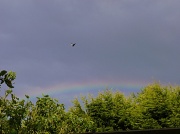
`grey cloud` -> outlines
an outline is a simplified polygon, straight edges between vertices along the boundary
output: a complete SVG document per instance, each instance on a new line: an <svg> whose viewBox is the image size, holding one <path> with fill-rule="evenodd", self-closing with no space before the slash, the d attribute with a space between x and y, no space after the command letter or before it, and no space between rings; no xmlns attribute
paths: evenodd
<svg viewBox="0 0 180 134"><path fill-rule="evenodd" d="M16 71L18 76L17 83L24 83L21 85L38 86L51 85L60 82L71 81L85 79L129 79L136 80L136 79L149 81L153 78L161 81L179 83L178 69L180 65L178 61L180 47L179 42L179 6L180 2L175 0L170 2L166 0L152 1L140 1L120 0L110 1L106 0L100 1L61 1L43 1L43 3L39 1L27 1L20 0L16 1L0 1L0 29L2 30L0 34L1 46L1 68L8 69ZM73 49L69 44L75 41L77 44Z"/></svg>

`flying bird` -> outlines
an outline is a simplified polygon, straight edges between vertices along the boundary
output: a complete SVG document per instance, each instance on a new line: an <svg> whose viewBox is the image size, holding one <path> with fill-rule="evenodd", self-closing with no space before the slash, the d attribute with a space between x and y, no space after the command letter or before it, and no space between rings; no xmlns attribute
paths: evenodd
<svg viewBox="0 0 180 134"><path fill-rule="evenodd" d="M76 43L71 43L71 46L74 47Z"/></svg>

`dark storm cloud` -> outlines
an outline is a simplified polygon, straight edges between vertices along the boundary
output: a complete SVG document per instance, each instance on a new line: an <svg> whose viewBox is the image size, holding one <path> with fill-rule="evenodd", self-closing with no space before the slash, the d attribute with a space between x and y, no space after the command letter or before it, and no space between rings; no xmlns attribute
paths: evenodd
<svg viewBox="0 0 180 134"><path fill-rule="evenodd" d="M0 2L0 20L1 60L1 64L0 68L15 71L17 72L17 83L29 86L43 86L55 84L59 82L98 79L113 79L144 80L151 81L153 79L179 84L180 75L178 75L178 68L180 68L180 64L178 61L180 47L179 44L180 27L179 26L180 20L178 15L180 2L175 0L170 1L166 0L150 1L144 1L118 0L110 1L106 0L98 1L93 0L89 1L74 1L60 0L52 1L46 0L42 1L30 0L19 0L15 1L7 0ZM75 42L78 44L72 48L69 44Z"/></svg>

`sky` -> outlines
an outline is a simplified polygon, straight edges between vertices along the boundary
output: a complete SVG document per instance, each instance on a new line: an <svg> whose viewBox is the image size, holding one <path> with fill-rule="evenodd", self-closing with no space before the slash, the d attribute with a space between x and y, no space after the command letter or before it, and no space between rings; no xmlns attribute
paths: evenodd
<svg viewBox="0 0 180 134"><path fill-rule="evenodd" d="M14 71L17 75L13 90L18 97L23 98L26 93L34 98L43 94L48 94L66 105L70 105L73 98L79 96L80 94L85 95L89 93L96 95L100 91L109 88L123 92L125 94L132 92L138 92L141 88L154 81L158 81L164 83L180 85L180 75L179 71L180 65L179 59L180 41L180 1L178 0L98 0L34 0L0 0L0 70ZM69 44L76 43L74 47Z"/></svg>

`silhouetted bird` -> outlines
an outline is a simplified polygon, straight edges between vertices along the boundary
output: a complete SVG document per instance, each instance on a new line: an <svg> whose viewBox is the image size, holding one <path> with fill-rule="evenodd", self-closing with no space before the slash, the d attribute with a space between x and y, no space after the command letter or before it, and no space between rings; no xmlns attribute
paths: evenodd
<svg viewBox="0 0 180 134"><path fill-rule="evenodd" d="M71 43L71 46L74 47L76 43Z"/></svg>

